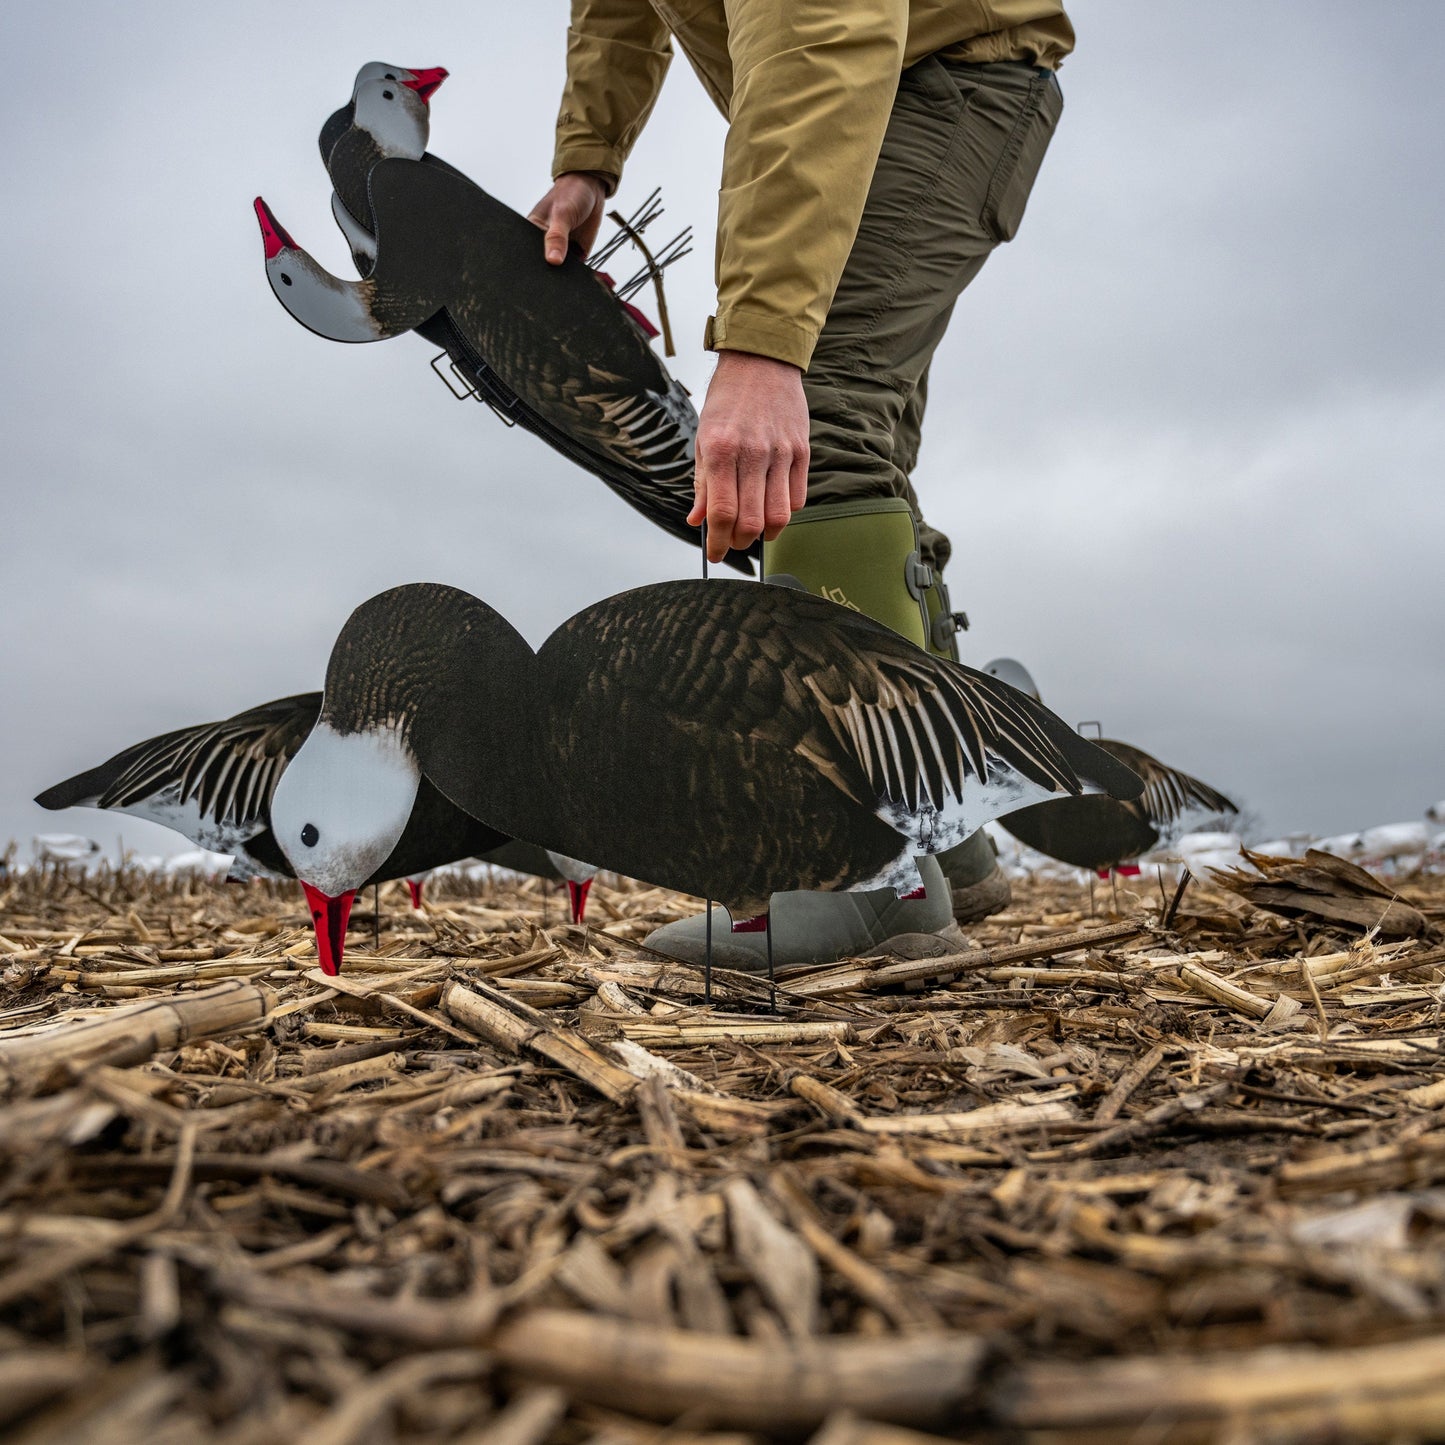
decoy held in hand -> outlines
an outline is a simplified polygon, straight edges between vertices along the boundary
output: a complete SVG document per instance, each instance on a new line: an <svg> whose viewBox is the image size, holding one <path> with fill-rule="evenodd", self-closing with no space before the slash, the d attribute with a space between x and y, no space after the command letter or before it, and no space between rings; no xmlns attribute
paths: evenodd
<svg viewBox="0 0 1445 1445"><path fill-rule="evenodd" d="M221 721L176 730L127 748L103 763L43 791L35 801L48 809L84 806L124 812L173 829L205 849L234 857L229 879L290 879L297 875L275 841L271 811L276 787L315 725L322 703L321 694L313 692L272 701ZM499 846L509 839L453 805L425 781L414 790L391 849L370 867L358 885L410 876ZM318 904L312 888L302 879L314 916L328 920L325 929L318 920L318 948L323 971L336 973L348 911ZM330 801L337 816L363 820L369 816L369 799L340 796Z"/></svg>
<svg viewBox="0 0 1445 1445"><path fill-rule="evenodd" d="M693 448L698 419L685 389L668 374L628 309L576 253L556 267L545 262L538 228L433 155L414 152L419 138L400 110L377 119L370 102L390 84L374 75L359 81L349 121L329 120L321 138L340 207L336 213L364 279L354 283L331 275L295 243L260 197L256 202L271 288L291 315L317 334L343 342L369 342L416 330L445 349L474 392L510 422L518 422L594 475L664 530L696 546L701 535L685 521L693 502ZM728 562L747 574L753 569L745 554L732 553ZM395 90L392 105L410 105Z"/></svg>
<svg viewBox="0 0 1445 1445"><path fill-rule="evenodd" d="M1099 738L1094 743L1138 776L1144 791L1134 800L1095 795L1049 800L1007 815L1000 823L1015 838L1045 855L1075 866L1094 869L1106 877L1110 870L1138 872L1134 861L1154 846L1191 809L1205 809L1215 813L1237 813L1237 807L1230 799L1200 780L1168 766L1141 749L1116 740ZM1040 693L1026 669L1013 659L1001 658L987 664L984 671L1037 699Z"/></svg>
<svg viewBox="0 0 1445 1445"><path fill-rule="evenodd" d="M277 786L272 812L277 841L299 875L339 911L397 843L418 788L429 783L466 812L515 836L652 883L725 902L737 917L763 914L775 890L914 890L920 882L914 856L945 850L993 817L1052 795L1102 789L1127 800L1142 789L1135 775L1034 701L991 678L924 652L862 615L794 589L725 582L672 582L641 588L590 606L559 628L537 653L492 607L461 591L432 583L395 588L361 605L348 620L331 653L320 720Z"/></svg>
<svg viewBox="0 0 1445 1445"><path fill-rule="evenodd" d="M346 240L359 276L369 275L376 256L375 227L367 185L371 167L380 159L399 158L423 162L460 175L443 160L426 152L430 121L430 99L449 73L442 67L414 71L380 62L370 62L358 72L350 102L329 116L318 138L322 158L333 184L332 213ZM619 296L621 307L651 340L659 332L642 311ZM448 339L444 322L434 321L416 327L417 332L445 349ZM686 253L686 233L666 247L659 268ZM638 219L639 229L662 212L653 196ZM612 290L612 279L598 269L597 277ZM595 254L601 257L616 245L616 241ZM491 377L491 386L501 386Z"/></svg>

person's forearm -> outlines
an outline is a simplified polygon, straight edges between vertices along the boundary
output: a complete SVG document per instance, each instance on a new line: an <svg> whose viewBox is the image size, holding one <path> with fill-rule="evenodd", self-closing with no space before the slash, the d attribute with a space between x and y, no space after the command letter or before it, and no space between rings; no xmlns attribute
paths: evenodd
<svg viewBox="0 0 1445 1445"><path fill-rule="evenodd" d="M627 157L654 106L671 59L670 34L646 0L573 0L567 47L567 77L558 115L552 177L575 172L594 172L606 177L609 193L615 189Z"/></svg>

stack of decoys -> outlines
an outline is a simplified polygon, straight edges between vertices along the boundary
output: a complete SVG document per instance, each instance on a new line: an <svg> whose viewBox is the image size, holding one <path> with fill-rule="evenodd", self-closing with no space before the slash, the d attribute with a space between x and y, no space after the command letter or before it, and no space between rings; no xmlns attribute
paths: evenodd
<svg viewBox="0 0 1445 1445"><path fill-rule="evenodd" d="M535 225L482 190L464 174L427 152L430 97L447 73L440 68L416 72L373 63L359 71L351 101L327 120L321 134L322 154L334 187L333 208L363 279L354 283L331 275L293 241L261 197L255 201L271 287L287 311L310 330L338 342L370 342L414 330L445 350L476 395L592 473L662 529L697 546L700 535L685 521L693 503L693 450L698 418L685 389L667 373L631 309L575 251L558 267L546 263ZM730 565L751 574L747 555L729 553Z"/></svg>
<svg viewBox="0 0 1445 1445"><path fill-rule="evenodd" d="M1206 783L1164 763L1131 744L1100 737L1093 742L1138 776L1142 783L1142 792L1132 800L1096 795L1054 800L1018 810L1000 819L1000 826L1022 843L1058 861L1094 870L1100 878L1138 875L1138 858L1153 847L1192 810L1234 814L1239 810L1230 799ZM1029 672L1014 659L998 658L986 665L984 671L1037 699L1041 696Z"/></svg>
<svg viewBox="0 0 1445 1445"><path fill-rule="evenodd" d="M772 893L796 889L913 891L920 885L916 856L943 852L993 817L1050 797L1102 791L1121 801L1139 796L1140 779L1034 700L993 678L924 652L861 614L793 589L723 581L659 583L598 602L563 624L536 653L499 613L463 591L431 583L383 592L353 612L331 652L320 718L276 787L271 816L277 844L327 912L318 927L333 933L359 887L396 849L419 789L429 785L478 821L566 856L583 856L627 876L725 903L735 917L766 917Z"/></svg>

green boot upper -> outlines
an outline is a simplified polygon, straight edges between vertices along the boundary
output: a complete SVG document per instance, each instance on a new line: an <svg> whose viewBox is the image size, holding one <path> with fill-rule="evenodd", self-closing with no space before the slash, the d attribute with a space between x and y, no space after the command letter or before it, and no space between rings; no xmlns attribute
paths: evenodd
<svg viewBox="0 0 1445 1445"><path fill-rule="evenodd" d="M806 590L867 615L923 648L926 644L923 579L928 573L919 560L916 527L909 504L901 498L867 498L807 506L795 515L775 541L764 543L764 577L785 574L797 579Z"/></svg>

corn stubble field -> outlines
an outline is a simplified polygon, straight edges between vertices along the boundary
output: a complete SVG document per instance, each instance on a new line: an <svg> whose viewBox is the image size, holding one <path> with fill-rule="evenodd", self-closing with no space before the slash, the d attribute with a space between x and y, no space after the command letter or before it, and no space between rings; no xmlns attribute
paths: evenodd
<svg viewBox="0 0 1445 1445"><path fill-rule="evenodd" d="M378 948L360 899L340 980L321 976L298 890L35 871L0 887L0 1433L17 1443L251 1441L696 1444L815 1438L822 1445L905 1445L934 1435L985 1442L1421 1441L1445 1437L1444 879L1380 884L1352 866L1317 856L1182 891L1148 877L1118 892L1059 882L1017 884L1012 908L970 931L971 951L939 960L873 959L785 975L772 1013L764 980L719 973L710 1010L696 971L649 957L638 940L695 904L658 890L599 879L585 932L534 879L433 885L427 912L413 912L400 884L382 889Z"/></svg>

